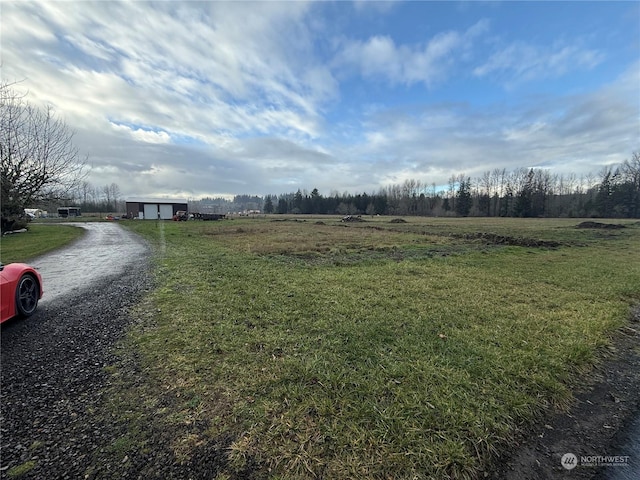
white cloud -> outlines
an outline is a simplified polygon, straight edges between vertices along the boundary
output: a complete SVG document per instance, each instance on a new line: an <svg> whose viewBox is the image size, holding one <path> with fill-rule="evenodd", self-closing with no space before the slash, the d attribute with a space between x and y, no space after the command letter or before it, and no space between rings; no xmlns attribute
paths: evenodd
<svg viewBox="0 0 640 480"><path fill-rule="evenodd" d="M455 31L440 32L423 44L404 45L396 45L393 39L388 36L372 36L367 41L353 40L343 40L333 64L338 69L355 70L364 77L383 78L393 84L401 84L412 85L416 83L423 83L429 87L443 81L451 74L452 66L466 59L475 39L487 31L490 23L486 20L481 20L462 33Z"/></svg>
<svg viewBox="0 0 640 480"><path fill-rule="evenodd" d="M119 125L111 122L112 128L117 131L124 132L129 135L135 140L141 141L147 143L162 144L166 144L170 143L171 139L170 135L167 132L161 131L146 130L142 128L135 128L125 125Z"/></svg>
<svg viewBox="0 0 640 480"><path fill-rule="evenodd" d="M492 54L485 63L476 67L473 72L476 77L494 77L509 84L534 80L558 77L575 70L592 69L604 60L604 53L598 50L585 48L578 45L569 45L564 42L556 42L550 46L540 46L521 41L516 41Z"/></svg>

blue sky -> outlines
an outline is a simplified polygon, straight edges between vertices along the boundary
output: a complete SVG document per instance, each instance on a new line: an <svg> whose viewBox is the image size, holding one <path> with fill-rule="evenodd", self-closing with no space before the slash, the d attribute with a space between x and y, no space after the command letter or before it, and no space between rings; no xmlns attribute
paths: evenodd
<svg viewBox="0 0 640 480"><path fill-rule="evenodd" d="M2 81L14 82L35 105L50 104L76 133L75 142L93 166L88 180L96 186L117 182L124 197L199 197L245 193L263 195L317 188L325 195L332 191L369 192L410 179L443 186L453 173L479 177L487 170L540 166L556 174L596 175L606 165L622 162L640 149L640 4L636 2L185 2L26 2L1 3Z"/></svg>

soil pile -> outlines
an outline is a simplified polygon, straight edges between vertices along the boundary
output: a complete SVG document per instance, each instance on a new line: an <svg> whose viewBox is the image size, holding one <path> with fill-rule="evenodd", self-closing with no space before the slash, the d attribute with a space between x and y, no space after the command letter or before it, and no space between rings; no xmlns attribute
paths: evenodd
<svg viewBox="0 0 640 480"><path fill-rule="evenodd" d="M590 221L586 221L577 225L576 228L593 229L620 229L625 228L625 225L619 224L612 224Z"/></svg>

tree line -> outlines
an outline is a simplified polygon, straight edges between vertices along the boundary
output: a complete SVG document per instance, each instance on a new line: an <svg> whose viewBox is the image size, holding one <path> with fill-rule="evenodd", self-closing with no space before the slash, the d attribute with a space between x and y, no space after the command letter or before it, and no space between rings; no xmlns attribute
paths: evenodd
<svg viewBox="0 0 640 480"><path fill-rule="evenodd" d="M114 213L125 211L125 201L122 196L120 186L116 183L107 184L100 186L95 186L88 181L84 181L70 192L69 197L63 200L68 205L77 206L84 212L91 212Z"/></svg>
<svg viewBox="0 0 640 480"><path fill-rule="evenodd" d="M574 174L551 174L548 170L536 168L515 170L495 169L473 179L465 175L452 175L445 187L416 180L407 180L403 183L380 188L376 193L363 193L355 194L334 192L325 197L315 188L310 192L299 190L293 193L264 196L263 213L286 214L330 214L456 216L521 217L605 217L640 218L640 152L633 152L631 158L618 165L604 167L598 176L588 175L579 177Z"/></svg>
<svg viewBox="0 0 640 480"><path fill-rule="evenodd" d="M233 199L209 198L188 202L193 211L224 213L238 213L262 209L264 213L286 214L397 215L440 216L535 217L599 217L640 218L640 153L635 152L621 164L603 168L598 176L552 175L548 170L522 168L511 171L496 169L474 179L463 175L451 175L445 188L415 180L408 180L401 184L387 186L372 194L333 193L325 197L315 188L309 193L299 189L294 193L261 196L249 195L235 195ZM83 212L124 212L124 202L119 185L114 183L97 187L83 180L63 198L57 198L50 204L53 211L61 202L80 207Z"/></svg>

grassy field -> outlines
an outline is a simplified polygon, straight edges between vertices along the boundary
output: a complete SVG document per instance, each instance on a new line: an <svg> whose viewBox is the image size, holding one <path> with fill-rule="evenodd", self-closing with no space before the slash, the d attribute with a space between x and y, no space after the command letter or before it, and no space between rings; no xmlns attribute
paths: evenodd
<svg viewBox="0 0 640 480"><path fill-rule="evenodd" d="M57 249L75 240L84 235L84 230L80 228L63 225L30 223L28 227L29 232L2 236L0 247L0 260L5 264L16 262L27 262L38 256Z"/></svg>
<svg viewBox="0 0 640 480"><path fill-rule="evenodd" d="M274 217L213 222L122 222L148 239L155 248L157 289L138 308L138 322L126 342L141 357L145 380L111 394L113 410L131 419L129 434L112 447L121 456L129 449L145 447L150 429L169 431L173 450L182 460L198 454L205 445L218 445L224 454L218 478L232 478L241 472L272 478L480 478L492 459L523 429L550 408L568 408L573 387L578 385L616 329L627 321L630 305L640 300L640 223L627 221L624 229L575 229L580 220L406 218L404 223L388 217L367 218L361 223L341 223L337 217Z"/></svg>

